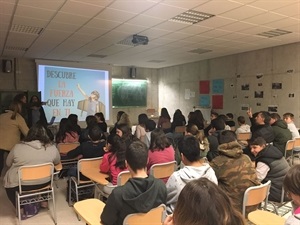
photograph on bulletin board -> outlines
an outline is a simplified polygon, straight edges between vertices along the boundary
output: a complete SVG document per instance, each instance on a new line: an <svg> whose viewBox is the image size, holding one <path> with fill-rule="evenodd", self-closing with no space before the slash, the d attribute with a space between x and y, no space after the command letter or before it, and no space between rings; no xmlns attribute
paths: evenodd
<svg viewBox="0 0 300 225"><path fill-rule="evenodd" d="M113 108L124 107L146 107L147 105L147 80L143 80L123 79L112 79L112 104Z"/></svg>

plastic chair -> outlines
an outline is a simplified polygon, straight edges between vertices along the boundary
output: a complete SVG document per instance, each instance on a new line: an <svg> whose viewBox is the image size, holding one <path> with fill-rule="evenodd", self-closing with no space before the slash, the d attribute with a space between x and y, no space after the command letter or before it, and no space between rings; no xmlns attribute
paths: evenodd
<svg viewBox="0 0 300 225"><path fill-rule="evenodd" d="M250 132L246 132L248 133L238 133L237 136L237 140L240 141L246 141L250 139L252 135L252 133Z"/></svg>
<svg viewBox="0 0 300 225"><path fill-rule="evenodd" d="M74 142L76 143L61 143L57 144L57 147L59 151L60 155L67 155L68 152L78 147L81 144L78 142ZM74 167L76 164L78 160L78 157L77 157L73 159L61 159L62 169L60 170L65 170L71 167Z"/></svg>
<svg viewBox="0 0 300 225"><path fill-rule="evenodd" d="M148 224L155 225L162 225L166 216L166 206L163 204L162 204L157 207L150 210L149 212L145 213L138 213L130 214L126 216L123 222L123 225L144 225Z"/></svg>
<svg viewBox="0 0 300 225"><path fill-rule="evenodd" d="M154 164L151 166L149 174L155 177L156 178L160 178L158 179L170 177L176 169L177 168L177 164L176 161L170 161L172 162L162 163Z"/></svg>
<svg viewBox="0 0 300 225"><path fill-rule="evenodd" d="M81 171L85 169L92 169L99 170L99 165L101 164L102 158L103 157L98 157L96 158L80 159L77 164L77 177L69 177L69 196L68 202L70 207L72 205L71 200L71 195L74 191L75 193L75 197L76 197L75 201L78 202L79 200L79 195L88 194L92 193L89 191L83 189L85 188L92 187L96 186L94 182L90 180L82 180L80 177Z"/></svg>
<svg viewBox="0 0 300 225"><path fill-rule="evenodd" d="M295 145L295 140L288 140L285 146L285 152L284 157L287 158L287 152L292 151L292 154L290 155L293 155L293 149Z"/></svg>
<svg viewBox="0 0 300 225"><path fill-rule="evenodd" d="M46 163L42 164L23 166L18 169L18 173L19 191L16 192L16 213L20 223L21 219L21 205L24 205L37 202L48 201L52 198L53 204L53 215L54 223L57 224L56 208L54 191L53 184L53 177L54 167L53 163ZM29 191L22 191L22 185L30 185L34 181L40 181L43 180L43 184L48 181L51 182L46 187L37 189L33 189Z"/></svg>

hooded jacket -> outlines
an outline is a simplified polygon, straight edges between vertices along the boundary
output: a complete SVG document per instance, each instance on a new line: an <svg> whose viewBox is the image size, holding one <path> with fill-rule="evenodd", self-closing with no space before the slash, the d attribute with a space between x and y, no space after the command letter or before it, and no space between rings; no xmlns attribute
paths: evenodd
<svg viewBox="0 0 300 225"><path fill-rule="evenodd" d="M278 120L272 124L272 127L274 132L274 136L273 145L279 149L283 154L284 156L285 146L287 141L292 139L292 135L286 123L282 120Z"/></svg>
<svg viewBox="0 0 300 225"><path fill-rule="evenodd" d="M56 166L60 161L60 155L58 150L55 145L51 145L43 146L41 142L37 140L29 142L23 142L15 145L8 155L6 161L7 166L11 168L6 172L4 179L4 184L5 188L10 188L18 186L18 169L22 166L29 165L33 165L47 163L52 163ZM39 181L31 182L30 185L41 184L48 182L50 180L43 180Z"/></svg>
<svg viewBox="0 0 300 225"><path fill-rule="evenodd" d="M101 215L101 223L105 225L122 225L125 217L130 214L135 213L145 213L158 206L161 204L166 204L166 199L167 193L165 184L159 179L154 178L154 177L150 175L146 178L131 178L127 181L125 185L117 187L113 190L109 197Z"/></svg>
<svg viewBox="0 0 300 225"><path fill-rule="evenodd" d="M172 213L174 211L177 200L181 191L187 183L193 180L201 178L206 178L213 182L213 183L218 184L218 182L214 171L210 166L210 165L206 163L199 167L191 166L185 166L181 169L180 170L173 173L170 177L166 185L167 189L167 209L168 213Z"/></svg>

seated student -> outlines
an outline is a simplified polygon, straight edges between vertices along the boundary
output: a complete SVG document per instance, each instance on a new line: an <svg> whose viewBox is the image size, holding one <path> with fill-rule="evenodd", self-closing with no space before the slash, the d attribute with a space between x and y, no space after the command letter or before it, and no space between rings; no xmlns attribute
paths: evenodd
<svg viewBox="0 0 300 225"><path fill-rule="evenodd" d="M176 109L176 110L173 116L173 120L171 124L171 132L175 132L175 128L178 126L185 126L186 122L185 118L180 109Z"/></svg>
<svg viewBox="0 0 300 225"><path fill-rule="evenodd" d="M143 141L146 145L148 149L150 147L151 137L151 132L156 128L156 124L154 120L149 119L146 123L146 134L143 140Z"/></svg>
<svg viewBox="0 0 300 225"><path fill-rule="evenodd" d="M81 128L78 124L78 116L75 114L70 114L68 117L69 122L70 122L76 131L79 136L81 135Z"/></svg>
<svg viewBox="0 0 300 225"><path fill-rule="evenodd" d="M137 213L146 213L161 204L165 204L167 194L165 184L160 180L153 177L154 176L147 175L146 167L148 158L148 150L145 144L140 141L134 141L129 147L126 152L126 159L127 165L132 177L122 186L116 187L109 196L105 206L101 215L101 223L107 225L122 225L124 219L128 214Z"/></svg>
<svg viewBox="0 0 300 225"><path fill-rule="evenodd" d="M265 140L261 137L257 137L250 145L251 149L251 153L255 156L256 169L256 173L258 178L262 183L266 183L267 181L271 180L271 184L270 193L268 198L270 201L281 202L281 195L283 183L284 178L290 167L288 163L280 151L275 147L273 145L267 144Z"/></svg>
<svg viewBox="0 0 300 225"><path fill-rule="evenodd" d="M62 118L59 125L59 129L56 135L56 143L71 143L78 142L79 140L79 136L73 124L66 118Z"/></svg>
<svg viewBox="0 0 300 225"><path fill-rule="evenodd" d="M209 150L209 144L208 140L205 136L203 130L198 130L198 128L197 126L192 124L188 124L186 127L185 136L193 136L199 141L200 151L200 157L206 157Z"/></svg>
<svg viewBox="0 0 300 225"><path fill-rule="evenodd" d="M181 142L180 140L178 147L181 155L181 159L184 165L184 167L178 171L174 172L169 178L166 184L167 190L167 209L168 213L173 213L179 195L181 191L187 183L191 181L199 178L204 177L217 184L218 182L214 171L209 164L204 162L204 161L200 155L200 150L199 141L195 137L191 136L186 136Z"/></svg>
<svg viewBox="0 0 300 225"><path fill-rule="evenodd" d="M149 160L147 165L148 173L152 165L159 163L163 163L170 162L175 160L175 152L171 144L163 130L160 128L156 128L151 134L151 141L149 151ZM168 177L161 179L166 183L168 179Z"/></svg>
<svg viewBox="0 0 300 225"><path fill-rule="evenodd" d="M300 165L295 165L288 171L284 179L283 185L284 187L285 192L288 196L288 197L292 199L293 210L292 215L290 215L287 219L285 223L285 225L299 225L300 223L300 173Z"/></svg>
<svg viewBox="0 0 300 225"><path fill-rule="evenodd" d="M239 126L236 130L235 132L236 134L243 133L247 133L251 132L250 127L247 123L246 125L245 117L243 116L239 116L237 119Z"/></svg>
<svg viewBox="0 0 300 225"><path fill-rule="evenodd" d="M291 131L292 135L292 139L294 139L300 137L299 132L295 125L293 121L294 120L294 116L293 114L288 112L288 113L283 114L283 119L287 124L289 130Z"/></svg>
<svg viewBox="0 0 300 225"><path fill-rule="evenodd" d="M89 135L90 141L81 143L78 147L68 152L67 155L68 158L75 158L81 155L83 159L84 158L92 158L99 157L103 156L105 152L104 148L106 144L104 139L103 138L103 133L97 125L94 125L93 127L89 129ZM71 176L77 176L77 167L73 167L68 170L68 175ZM83 174L82 177L84 177Z"/></svg>
<svg viewBox="0 0 300 225"><path fill-rule="evenodd" d="M219 155L212 160L210 164L212 168L213 168L218 179L218 184L228 195L231 199L236 209L242 212L242 206L244 193L247 188L253 186L259 185L260 183L257 178L255 169L249 157L243 153L242 147L240 145L236 140L235 132L231 131L221 131L219 138ZM252 207L248 209L251 211Z"/></svg>
<svg viewBox="0 0 300 225"><path fill-rule="evenodd" d="M87 128L86 126L86 128L82 130L79 140L80 143L87 142L85 141L90 141L89 135L89 131L93 126L97 125L97 120L95 116L89 115L91 116L87 116L85 121L86 121Z"/></svg>
<svg viewBox="0 0 300 225"><path fill-rule="evenodd" d="M146 124L148 120L148 116L147 115L143 113L144 114L139 114L138 119L138 125L136 126L135 135L138 139L142 141L144 138L146 134Z"/></svg>
<svg viewBox="0 0 300 225"><path fill-rule="evenodd" d="M127 165L126 167L125 161L126 143L117 135L115 135L113 139L110 147L108 152L103 156L102 162L100 165L100 171L104 173L109 173L110 175L110 183L107 185L103 187L103 191L109 195L112 191L115 185L117 185L117 178L120 172L127 170Z"/></svg>
<svg viewBox="0 0 300 225"><path fill-rule="evenodd" d="M234 117L232 113L227 113L226 116L226 122L225 120L226 125L228 125L232 131L235 131L236 130L235 125L235 123L233 119L234 119Z"/></svg>
<svg viewBox="0 0 300 225"><path fill-rule="evenodd" d="M95 115L97 122L97 123L101 130L105 133L107 132L107 123L105 122L105 118L103 113L101 112L96 113Z"/></svg>
<svg viewBox="0 0 300 225"><path fill-rule="evenodd" d="M207 154L207 158L209 162L210 161L217 156L219 155L218 150L219 142L218 138L220 134L225 128L225 122L220 118L216 118L211 121L211 128L209 132L211 134L207 137L209 144L209 148L210 148Z"/></svg>
<svg viewBox="0 0 300 225"><path fill-rule="evenodd" d="M236 210L232 205L231 200L222 189L221 189L214 183L210 181L206 178L201 178L192 181L187 184L182 190L179 196L173 215L169 215L164 221L163 225L246 225L246 222L241 213Z"/></svg>

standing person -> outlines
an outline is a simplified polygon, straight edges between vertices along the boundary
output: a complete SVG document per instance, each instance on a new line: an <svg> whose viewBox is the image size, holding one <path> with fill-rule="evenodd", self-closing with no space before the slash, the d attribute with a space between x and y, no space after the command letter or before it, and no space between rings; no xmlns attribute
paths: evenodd
<svg viewBox="0 0 300 225"><path fill-rule="evenodd" d="M167 193L165 184L161 180L157 179L150 175L147 175L146 167L148 159L148 150L145 145L145 144L140 141L135 141L128 148L125 155L128 168L132 177L122 186L116 187L109 196L105 206L101 215L101 223L107 225L122 225L124 219L128 214L137 213L146 213L161 204L165 204Z"/></svg>
<svg viewBox="0 0 300 225"><path fill-rule="evenodd" d="M164 221L163 225L246 225L246 222L241 213L236 210L233 206L231 200L224 191L220 188L214 183L210 181L206 178L199 178L201 179L196 179L188 183L182 190L180 194L173 214L168 216Z"/></svg>
<svg viewBox="0 0 300 225"><path fill-rule="evenodd" d="M181 191L187 183L193 180L198 179L202 177L206 177L211 181L218 184L217 178L214 171L207 162L205 163L200 154L199 141L195 137L191 136L187 136L181 141L180 141L178 146L184 167L178 171L175 172L171 175L166 184L167 190L167 209L168 213L173 213L179 195Z"/></svg>
<svg viewBox="0 0 300 225"><path fill-rule="evenodd" d="M219 155L212 160L210 164L212 168L213 168L218 179L218 186L226 192L228 196L232 201L235 207L238 211L242 212L242 206L244 193L248 187L259 185L259 181L257 177L255 169L249 157L243 153L241 145L236 141L236 137L234 132L226 130L220 133L219 140L219 145L218 147ZM248 212L252 210L252 207L247 209Z"/></svg>
<svg viewBox="0 0 300 225"><path fill-rule="evenodd" d="M288 197L292 199L293 212L292 213L287 219L285 223L285 225L299 225L300 223L300 173L300 165L295 165L288 171L284 179L283 185L284 187L285 193L287 193Z"/></svg>
<svg viewBox="0 0 300 225"><path fill-rule="evenodd" d="M284 120L287 124L289 130L291 131L292 135L292 139L294 139L300 137L298 129L297 130L296 126L293 121L294 119L294 114L288 112L284 114L283 113L283 118Z"/></svg>
<svg viewBox="0 0 300 225"><path fill-rule="evenodd" d="M38 96L34 95L30 98L29 104L28 115L28 126L30 127L35 124L39 121L44 124L47 124L47 121L44 110L42 106L42 104Z"/></svg>
<svg viewBox="0 0 300 225"><path fill-rule="evenodd" d="M0 135L1 139L0 144L0 177L1 175L2 170L4 167L4 154L9 152L13 147L15 144L19 143L21 139L21 135L26 136L29 130L25 121L23 117L20 115L21 111L21 104L18 102L13 101L15 102L12 102L8 110L4 113L0 115Z"/></svg>
<svg viewBox="0 0 300 225"><path fill-rule="evenodd" d="M4 178L4 186L6 190L7 196L14 206L16 206L15 192L19 190L18 175L18 169L22 166L40 164L52 162L55 165L59 164L60 160L60 156L58 150L54 144L50 140L44 127L40 123L32 126L23 142L15 145L7 157L6 164L10 167L6 174ZM29 185L22 185L23 190L28 190L42 188L50 184L48 180L38 184L36 180Z"/></svg>
<svg viewBox="0 0 300 225"><path fill-rule="evenodd" d="M97 120L98 125L103 132L106 133L107 131L107 123L106 125L104 114L101 112L97 113L96 112L95 116Z"/></svg>
<svg viewBox="0 0 300 225"><path fill-rule="evenodd" d="M170 162L175 160L175 152L171 144L162 129L158 128L156 128L151 134L151 139L149 151L149 158L147 166L148 172L153 164L162 163ZM168 179L168 177L161 179L166 183Z"/></svg>
<svg viewBox="0 0 300 225"><path fill-rule="evenodd" d="M146 124L148 120L148 116L147 115L143 113L144 114L139 114L138 119L138 125L136 127L135 135L139 140L143 141L145 137L146 133Z"/></svg>
<svg viewBox="0 0 300 225"><path fill-rule="evenodd" d="M28 110L27 97L26 93L21 93L17 94L14 98L13 101L19 103L21 108L21 110L19 114L23 117L26 123L28 122Z"/></svg>
<svg viewBox="0 0 300 225"><path fill-rule="evenodd" d="M280 151L280 150L273 146L274 145L267 144L265 140L261 137L257 137L250 145L252 154L255 156L256 169L256 173L259 180L263 183L265 183L271 180L271 184L270 193L268 199L271 201L280 202L281 198L283 182L284 178L288 171L290 167L288 163Z"/></svg>
<svg viewBox="0 0 300 225"><path fill-rule="evenodd" d="M185 126L186 122L185 118L180 109L177 109L174 114L173 116L173 120L171 124L171 131L174 132L176 127L179 126Z"/></svg>

